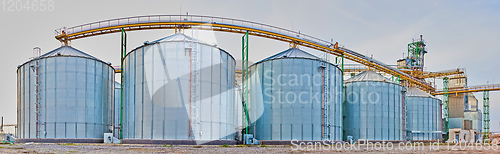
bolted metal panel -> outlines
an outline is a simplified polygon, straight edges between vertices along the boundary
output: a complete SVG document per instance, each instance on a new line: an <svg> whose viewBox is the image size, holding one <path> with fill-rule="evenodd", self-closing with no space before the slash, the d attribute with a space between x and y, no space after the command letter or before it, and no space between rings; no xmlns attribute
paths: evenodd
<svg viewBox="0 0 500 154"><path fill-rule="evenodd" d="M103 138L103 134L110 132L110 127L112 123L112 104L114 93L114 70L109 64L102 61L69 46L63 46L29 61L18 67L18 126L17 137L21 139L37 138L37 132L39 133L38 138L74 138L78 139L89 138ZM39 95L39 100L40 106L37 113L36 108L36 96ZM37 114L39 120L38 131L36 121ZM38 75L34 72L38 66ZM38 85L39 91L35 90ZM38 77L38 83L35 82Z"/></svg>
<svg viewBox="0 0 500 154"><path fill-rule="evenodd" d="M391 81L372 71L366 71L346 81L345 88L345 106L344 117L345 124L344 128L345 134L344 140L347 140L347 136L351 136L356 140L360 139L377 140L403 140L404 131L403 96L403 88L402 86Z"/></svg>
<svg viewBox="0 0 500 154"><path fill-rule="evenodd" d="M179 140L234 140L236 131L234 95L235 77L235 61L233 57L223 50L219 48L189 37L181 33L178 33L139 47L128 53L124 60L124 96L123 139Z"/></svg>
<svg viewBox="0 0 500 154"><path fill-rule="evenodd" d="M441 104L441 100L434 97L417 88L413 87L407 91L406 98L406 112L407 130L411 132L409 138L413 140L434 140L441 139L442 127L442 118L441 111L442 107ZM420 93L420 95L413 95L416 93Z"/></svg>
<svg viewBox="0 0 500 154"><path fill-rule="evenodd" d="M120 136L119 135L119 129L118 129L120 126L120 120L121 102L121 85L120 83L115 81L114 86L114 98L113 115L114 115L113 122L114 127L113 130L113 135L116 137Z"/></svg>
<svg viewBox="0 0 500 154"><path fill-rule="evenodd" d="M250 69L250 96L248 105L251 124L249 133L253 133L258 140L321 140L325 139L334 140L342 140L342 99L341 70L335 65L320 60L316 57L311 59L306 52L295 48L289 50L276 55L288 55L283 57L272 56L251 66ZM323 83L329 81L329 100L323 100ZM329 80L323 78L324 73L328 72L324 70L329 70ZM328 123L324 123L326 114ZM328 132L323 132L325 126ZM323 109L324 105L329 110ZM321 114L325 111L329 112Z"/></svg>

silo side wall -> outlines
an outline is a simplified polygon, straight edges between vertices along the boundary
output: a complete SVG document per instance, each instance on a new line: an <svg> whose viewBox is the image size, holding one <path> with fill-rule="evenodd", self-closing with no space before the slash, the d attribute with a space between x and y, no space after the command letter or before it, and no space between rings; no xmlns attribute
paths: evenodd
<svg viewBox="0 0 500 154"><path fill-rule="evenodd" d="M441 139L441 125L442 121L441 110L441 101L437 99L428 97L407 97L406 100L407 114L406 112L407 118L407 127L411 134L410 139L415 140L434 140Z"/></svg>
<svg viewBox="0 0 500 154"><path fill-rule="evenodd" d="M251 124L250 131L258 140L279 140L283 141L290 140L342 140L342 115L341 72L339 68L333 65L316 60L300 58L284 58L265 61L251 66L250 69L250 86L249 111ZM329 97L328 101L324 100L323 82L329 82ZM323 65L327 67L330 73L329 81L324 79L323 75L325 69ZM328 102L329 112L322 114L324 102ZM325 118L324 115L328 115L328 123L324 123ZM323 126L331 125L326 132Z"/></svg>
<svg viewBox="0 0 500 154"><path fill-rule="evenodd" d="M124 62L124 134L124 139L178 140L234 140L235 131L235 111L234 99L235 63L234 58L226 52L215 47L202 44L197 44L197 56L190 56L191 49L186 48L186 42L160 42L138 48L127 55ZM196 58L196 70L191 70L194 58ZM198 76L193 80L193 75Z"/></svg>
<svg viewBox="0 0 500 154"><path fill-rule="evenodd" d="M345 140L347 140L347 136L351 136L356 140L362 139L369 140L404 140L403 136L404 132L403 101L402 86L393 83L381 82L360 81L356 82L350 82L345 84L345 124L344 128L345 134Z"/></svg>
<svg viewBox="0 0 500 154"><path fill-rule="evenodd" d="M62 56L58 57L51 57L40 59L38 64L39 74L38 78L39 82L39 89L38 94L40 98L39 117L39 128L40 138L103 138L103 134L109 132L112 121L112 105L114 93L114 71L112 67L99 61L92 59L77 57ZM36 125L36 76L34 69L36 65L36 60L24 64L18 70L18 132L17 137L21 139L33 138L37 138L36 134L37 130Z"/></svg>

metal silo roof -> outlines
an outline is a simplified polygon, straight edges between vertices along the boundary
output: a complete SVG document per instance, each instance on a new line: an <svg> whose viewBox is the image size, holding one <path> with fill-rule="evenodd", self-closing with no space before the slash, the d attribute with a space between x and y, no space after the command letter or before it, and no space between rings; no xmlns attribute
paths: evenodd
<svg viewBox="0 0 500 154"><path fill-rule="evenodd" d="M51 51L44 54L34 59L32 59L18 66L19 69L21 66L31 62L32 61L39 59L62 56L63 58L64 56L71 57L80 57L84 58L93 59L99 61L108 65L111 65L111 63L103 61L84 52L70 46L65 45Z"/></svg>
<svg viewBox="0 0 500 154"><path fill-rule="evenodd" d="M175 34L159 39L152 42L146 43L147 44L152 44L160 42L165 42L182 41L198 41L196 42L201 43L209 45L209 44L205 42L198 39L195 39L186 35L182 33L175 33Z"/></svg>
<svg viewBox="0 0 500 154"><path fill-rule="evenodd" d="M361 81L375 81L386 82L398 84L394 82L375 72L371 70L367 70L345 81L345 83Z"/></svg>
<svg viewBox="0 0 500 154"><path fill-rule="evenodd" d="M301 50L297 48L292 48L288 49L279 53L264 59L255 63L250 66L252 66L259 63L270 60L284 58L297 58L314 59L320 59L320 58L316 56L305 51Z"/></svg>
<svg viewBox="0 0 500 154"><path fill-rule="evenodd" d="M289 49L284 51L269 57L261 61L263 61L272 59L287 58L305 58L316 59L320 59L320 58L309 53L304 51L297 48L291 48Z"/></svg>
<svg viewBox="0 0 500 154"><path fill-rule="evenodd" d="M70 46L62 46L60 47L42 55L40 58L50 57L57 56L73 56L82 57L99 60L99 61L103 61L90 55L81 51Z"/></svg>
<svg viewBox="0 0 500 154"><path fill-rule="evenodd" d="M422 91L422 90L415 87L412 87L408 89L406 93L406 96L409 97L430 97L435 98L435 97L424 91Z"/></svg>

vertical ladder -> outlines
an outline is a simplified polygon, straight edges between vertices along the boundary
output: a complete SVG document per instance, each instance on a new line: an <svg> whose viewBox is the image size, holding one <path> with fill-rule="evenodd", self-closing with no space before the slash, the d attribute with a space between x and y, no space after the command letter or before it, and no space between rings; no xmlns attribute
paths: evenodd
<svg viewBox="0 0 500 154"><path fill-rule="evenodd" d="M489 144L490 140L489 137L490 129L489 131L490 127L489 108L489 91L483 91L483 123L484 121L483 126L484 131L483 134L483 139L484 143L488 142Z"/></svg>
<svg viewBox="0 0 500 154"><path fill-rule="evenodd" d="M330 93L329 95L330 89L330 84L329 86L330 80L330 72L329 65L328 54L324 54L324 57L322 61L322 64L324 68L323 71L323 101L324 103L322 107L323 109L323 124L324 122L323 131L323 135L322 135L324 139L331 139L330 127L329 118L329 114L330 101L329 103L330 97Z"/></svg>
<svg viewBox="0 0 500 154"><path fill-rule="evenodd" d="M40 74L39 69L40 66L38 57L40 56L41 52L41 48L37 47L36 46L33 50L33 57L35 60L35 65L33 66L33 70L35 73L34 77L35 77L36 80L35 85L36 92L35 95L36 96L35 103L35 112L36 122L35 120L36 126L36 138L41 138L41 120L41 115L40 110L41 112L41 108L40 101L41 103L41 98L40 91L41 93L40 83L41 83L39 78Z"/></svg>
<svg viewBox="0 0 500 154"><path fill-rule="evenodd" d="M192 125L193 123L197 123L199 119L198 116L196 103L195 103L199 98L197 91L197 89L199 86L198 79L199 81L199 69L198 71L199 58L197 50L199 43L197 39L198 35L198 29L194 28L193 27L191 35L191 39L185 39L185 44L186 50L191 50L189 51L190 57L190 94L189 121L190 125L189 130L190 128L189 136L193 138L194 129L192 129ZM202 135L200 131L200 136Z"/></svg>

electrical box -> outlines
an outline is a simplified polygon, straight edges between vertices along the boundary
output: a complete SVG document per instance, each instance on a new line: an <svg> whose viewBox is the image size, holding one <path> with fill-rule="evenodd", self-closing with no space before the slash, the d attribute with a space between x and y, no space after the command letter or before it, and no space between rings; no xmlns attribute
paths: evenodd
<svg viewBox="0 0 500 154"><path fill-rule="evenodd" d="M244 134L244 139L245 143L243 144L252 145L258 145L259 143L259 141L253 137L253 134Z"/></svg>
<svg viewBox="0 0 500 154"><path fill-rule="evenodd" d="M120 144L121 142L118 138L114 137L113 138L113 133L104 133L104 143L116 143Z"/></svg>

